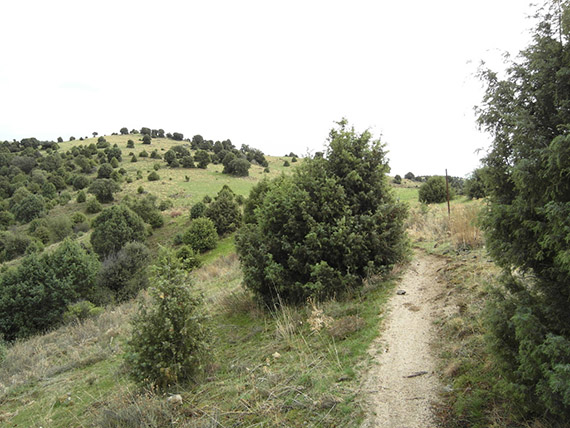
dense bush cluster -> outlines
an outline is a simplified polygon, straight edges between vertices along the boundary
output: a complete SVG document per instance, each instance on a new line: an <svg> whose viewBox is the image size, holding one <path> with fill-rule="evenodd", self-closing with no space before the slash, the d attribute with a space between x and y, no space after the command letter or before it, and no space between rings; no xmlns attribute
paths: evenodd
<svg viewBox="0 0 570 428"><path fill-rule="evenodd" d="M570 312L567 305L570 300L570 157L570 138L567 131L570 121L570 29L567 18L570 13L570 3L549 1L541 13L541 21L535 30L532 44L521 53L520 60L512 63L504 80L488 69L481 73L488 86L479 114L479 124L494 137L491 151L484 159L486 189L489 203L484 222L488 249L504 271L502 284L497 289L489 320L494 346L504 377L498 384L503 394L526 415L547 415L566 426L570 418Z"/></svg>
<svg viewBox="0 0 570 428"><path fill-rule="evenodd" d="M326 156L308 159L290 176L283 176L271 182L264 181L254 188L245 209L246 223L239 233L236 242L246 284L263 301L272 304L280 300L286 302L303 302L310 296L321 298L342 294L347 289L360 285L366 276L389 268L404 257L407 243L404 232L405 206L396 201L388 184L386 174L388 170L382 145L368 131L358 133L343 120L330 132Z"/></svg>

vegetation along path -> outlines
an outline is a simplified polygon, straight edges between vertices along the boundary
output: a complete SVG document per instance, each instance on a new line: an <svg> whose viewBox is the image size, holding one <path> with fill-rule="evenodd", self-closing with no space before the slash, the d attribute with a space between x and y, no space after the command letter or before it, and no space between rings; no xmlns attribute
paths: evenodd
<svg viewBox="0 0 570 428"><path fill-rule="evenodd" d="M436 373L436 360L431 351L430 346L435 333L433 322L439 309L438 302L443 294L444 285L437 280L438 273L445 264L445 260L418 251L403 277L396 293L388 304L388 312L383 333L375 342L370 351L374 359L374 363L364 384L365 392L369 399L370 415L362 427L395 428L435 427L431 410L432 404L437 398L439 383Z"/></svg>

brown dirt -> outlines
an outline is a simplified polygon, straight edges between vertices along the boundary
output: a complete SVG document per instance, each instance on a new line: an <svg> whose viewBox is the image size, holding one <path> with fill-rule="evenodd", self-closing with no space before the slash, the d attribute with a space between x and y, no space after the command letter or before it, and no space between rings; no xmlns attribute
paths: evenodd
<svg viewBox="0 0 570 428"><path fill-rule="evenodd" d="M446 264L445 260L418 251L396 290L405 290L406 295L397 295L395 291L388 305L388 314L384 324L384 330L369 351L374 360L364 383L364 389L369 407L369 415L362 427L368 428L425 428L436 427L432 415L432 405L437 399L441 387L436 370L436 357L431 353L430 345L435 334L433 322L439 311L438 302L445 285L437 279L438 271Z"/></svg>

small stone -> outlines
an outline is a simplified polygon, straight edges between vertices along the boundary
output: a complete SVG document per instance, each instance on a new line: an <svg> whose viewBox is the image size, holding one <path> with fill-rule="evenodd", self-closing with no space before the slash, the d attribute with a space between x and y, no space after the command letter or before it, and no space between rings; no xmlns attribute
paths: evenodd
<svg viewBox="0 0 570 428"><path fill-rule="evenodd" d="M281 358L281 354L277 352L276 352L273 354L272 355L274 359L278 359Z"/></svg>
<svg viewBox="0 0 570 428"><path fill-rule="evenodd" d="M172 405L175 405L182 404L183 401L181 395L179 394L173 394L167 398L167 402Z"/></svg>
<svg viewBox="0 0 570 428"><path fill-rule="evenodd" d="M406 293L406 291L404 290L397 290L396 294L399 295L405 295Z"/></svg>

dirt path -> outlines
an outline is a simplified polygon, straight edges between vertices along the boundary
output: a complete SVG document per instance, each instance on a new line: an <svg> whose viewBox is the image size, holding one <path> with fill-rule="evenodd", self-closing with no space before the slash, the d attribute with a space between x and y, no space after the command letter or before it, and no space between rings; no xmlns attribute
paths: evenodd
<svg viewBox="0 0 570 428"><path fill-rule="evenodd" d="M437 310L437 297L445 286L437 281L437 271L446 264L444 260L418 251L397 288L406 291L405 295L394 294L388 305L388 314L382 334L375 342L369 351L375 358L364 386L365 393L369 397L370 415L362 426L366 428L426 428L435 427L431 412L431 405L437 398L437 394L440 387L436 372L436 361L430 349L430 343L435 333L433 323Z"/></svg>

